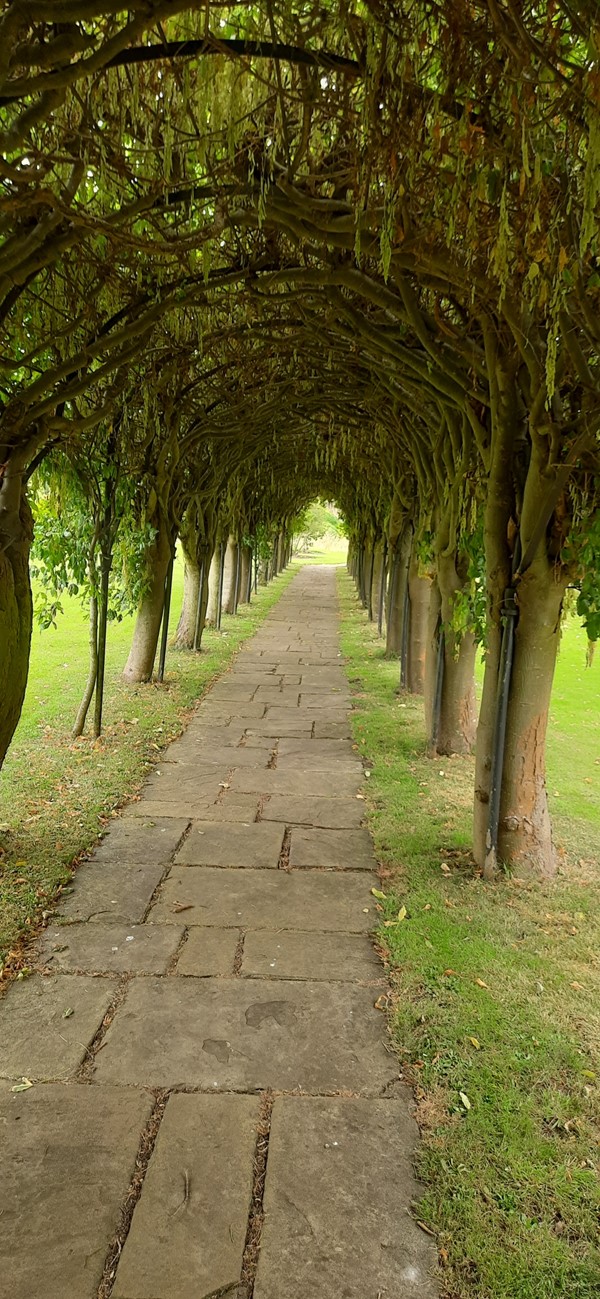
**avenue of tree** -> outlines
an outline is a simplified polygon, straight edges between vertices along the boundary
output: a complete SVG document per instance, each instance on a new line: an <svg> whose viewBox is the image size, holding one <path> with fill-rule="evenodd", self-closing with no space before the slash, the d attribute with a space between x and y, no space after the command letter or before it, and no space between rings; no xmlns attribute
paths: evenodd
<svg viewBox="0 0 600 1299"><path fill-rule="evenodd" d="M545 736L565 593L571 587L592 641L600 635L600 23L595 0L390 0L277 0L235 4L145 0L122 9L106 0L11 0L0 17L0 402L0 761L11 741L25 692L32 619L30 561L35 513L38 557L68 582L88 583L91 601L91 700L110 611L138 605L126 680L144 680L152 673L174 545L179 536L187 565L178 643L196 649L227 565L229 609L249 594L252 555L280 567L288 556L294 518L316 495L338 503L350 537L349 565L369 614L380 619L406 688L423 694L431 754L476 752L473 850L490 877L500 862L550 875L555 865L545 785ZM477 719L473 666L479 643L485 643L485 680Z"/></svg>

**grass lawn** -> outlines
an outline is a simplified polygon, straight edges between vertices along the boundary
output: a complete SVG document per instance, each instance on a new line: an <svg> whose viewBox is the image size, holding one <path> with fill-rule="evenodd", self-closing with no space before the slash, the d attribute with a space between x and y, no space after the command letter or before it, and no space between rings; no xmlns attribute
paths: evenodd
<svg viewBox="0 0 600 1299"><path fill-rule="evenodd" d="M86 614L76 600L63 599L64 612L56 629L34 630L28 689L22 716L0 776L0 974L9 975L22 959L18 940L34 930L60 887L69 881L72 865L93 846L107 817L139 788L151 765L157 762L162 748L181 731L198 698L229 665L239 645L254 632L299 567L295 562L266 588L261 588L234 618L224 615L221 633L205 630L202 653L169 649L164 683L128 687L120 680L133 633L133 619L110 624L108 634L104 734L97 743L85 736L73 742L70 734L87 676L88 630ZM174 632L180 612L183 584L182 565L175 566L170 633Z"/></svg>
<svg viewBox="0 0 600 1299"><path fill-rule="evenodd" d="M473 765L472 759L427 760L421 700L396 693L398 665L384 661L380 640L356 600L353 584L340 572L344 651L355 692L355 738L363 754L375 764L367 786L368 816L382 870L381 945L390 965L392 984L390 1019L404 1077L414 1086L422 1137L418 1168L426 1190L417 1215L438 1238L442 1291L446 1299L590 1299L600 1293L599 1213L600 1209L600 877L597 848L600 824L600 654L591 669L585 669L585 638L572 624L565 633L555 680L548 751L549 790L561 862L557 880L545 886L509 878L488 886L475 873L469 855Z"/></svg>

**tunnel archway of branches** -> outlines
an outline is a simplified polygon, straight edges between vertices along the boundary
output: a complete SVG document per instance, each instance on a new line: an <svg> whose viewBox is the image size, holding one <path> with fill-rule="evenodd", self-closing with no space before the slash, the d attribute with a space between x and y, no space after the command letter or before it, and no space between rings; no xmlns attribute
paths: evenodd
<svg viewBox="0 0 600 1299"><path fill-rule="evenodd" d="M573 585L591 637L600 633L598 482L600 295L600 52L594 0L554 0L534 6L356 0L325 7L288 0L196 6L151 0L122 12L105 3L11 1L0 18L0 138L2 150L0 497L0 753L5 753L21 710L32 624L29 560L36 481L50 482L54 463L83 495L97 546L93 580L107 588L116 546L136 537L140 601L127 676L143 674L160 619L164 582L177 534L198 574L226 536L247 551L262 538L288 535L295 511L318 492L338 501L350 534L349 565L368 609L383 589L388 651L401 656L404 683L424 693L430 751L468 752L475 743L473 665L476 642L486 640L486 672L476 743L474 851L491 875L500 860L550 873L554 858L545 787L545 733L564 594Z"/></svg>

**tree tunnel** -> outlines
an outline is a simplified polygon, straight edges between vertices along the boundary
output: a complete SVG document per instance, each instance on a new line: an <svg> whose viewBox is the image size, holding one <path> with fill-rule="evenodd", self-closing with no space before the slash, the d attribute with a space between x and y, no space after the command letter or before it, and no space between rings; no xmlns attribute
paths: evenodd
<svg viewBox="0 0 600 1299"><path fill-rule="evenodd" d="M11 0L0 19L0 117L3 247L0 251L0 616L0 760L9 746L25 693L32 613L28 565L35 513L39 546L45 537L40 501L77 501L78 562L105 612L117 566L138 614L124 677L133 683L151 675L176 539L182 544L187 582L177 638L182 647L200 649L203 625L250 596L252 565L259 550L273 573L285 562L293 517L318 494L339 503L349 535L349 566L364 608L380 625L404 688L423 696L430 753L476 754L474 855L491 877L501 862L550 875L554 860L545 784L545 738L564 594L573 585L590 637L600 634L598 483L600 410L597 37L593 2L540 4L522 16L480 0L467 20L460 0L442 6L350 0L327 7L299 3L172 5L153 0L122 13L111 4L45 1L33 7ZM477 644L486 647L483 695L477 721L473 674ZM55 531L52 564L62 563Z"/></svg>

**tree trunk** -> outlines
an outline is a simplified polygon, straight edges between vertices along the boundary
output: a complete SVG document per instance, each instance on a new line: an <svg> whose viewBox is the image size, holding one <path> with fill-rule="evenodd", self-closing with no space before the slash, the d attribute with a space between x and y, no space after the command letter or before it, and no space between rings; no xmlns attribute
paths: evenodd
<svg viewBox="0 0 600 1299"><path fill-rule="evenodd" d="M235 614L235 603L238 556L238 545L234 537L229 536L226 549L222 603L223 611L229 614Z"/></svg>
<svg viewBox="0 0 600 1299"><path fill-rule="evenodd" d="M431 579L420 575L417 561L414 556L410 561L409 576L410 616L407 662L407 688L410 693L422 695L424 693L426 649L427 645Z"/></svg>
<svg viewBox="0 0 600 1299"><path fill-rule="evenodd" d="M378 541L374 546L373 551L373 559L371 577L371 587L369 595L369 611L371 620L378 622L379 614L379 606L381 590L381 583L384 560L384 550L382 541Z"/></svg>
<svg viewBox="0 0 600 1299"><path fill-rule="evenodd" d="M106 646L108 619L109 588L112 559L112 546L109 542L101 554L101 576L98 607L97 649L97 664L96 687L93 732L94 738L99 738L101 733L104 697ZM108 526L110 523L110 514L112 506L108 505L106 513Z"/></svg>
<svg viewBox="0 0 600 1299"><path fill-rule="evenodd" d="M175 635L175 643L179 648L190 649L194 648L194 642L200 583L200 566L193 555L188 554L182 542L182 547L184 555L184 584L182 608Z"/></svg>
<svg viewBox="0 0 600 1299"><path fill-rule="evenodd" d="M474 637L469 632L459 639L451 629L454 596L461 586L453 555L438 556L436 580L431 584L425 678L425 712L430 756L472 753L476 735L477 715L474 675L476 648ZM437 668L440 619L444 632L444 655L441 703L436 741L432 744L432 729Z"/></svg>
<svg viewBox="0 0 600 1299"><path fill-rule="evenodd" d="M217 543L210 562L208 578L208 595L206 613L206 622L212 625L216 623L220 567L220 560L221 552L219 543Z"/></svg>
<svg viewBox="0 0 600 1299"><path fill-rule="evenodd" d="M251 546L245 544L240 547L241 562L239 597L239 603L250 603L252 580L252 550Z"/></svg>
<svg viewBox="0 0 600 1299"><path fill-rule="evenodd" d="M412 526L408 522L397 539L394 550L390 555L386 624L386 656L391 657L398 657L401 652L403 632L403 622L406 605L406 598L412 541Z"/></svg>
<svg viewBox="0 0 600 1299"><path fill-rule="evenodd" d="M506 734L501 792L497 861L515 869L543 876L553 875L556 867L547 797L545 757L546 733L556 659L560 636L560 619L567 578L555 576L545 556L541 556L518 583L518 620L515 636L514 661L509 690ZM486 787L476 789L474 848L477 863L485 865L489 802L489 760ZM493 667L486 662L486 675L489 679L482 703L486 710L484 721L486 735L492 735L496 698L497 673L493 677Z"/></svg>
<svg viewBox="0 0 600 1299"><path fill-rule="evenodd" d="M92 594L90 598L89 637L89 646L90 656L88 676L83 696L72 731L73 738L79 738L83 733L88 711L93 695L96 683L98 664L98 649L97 640L98 618L98 608L96 596Z"/></svg>
<svg viewBox="0 0 600 1299"><path fill-rule="evenodd" d="M3 762L21 714L27 681L33 617L33 609L29 571L29 555L33 534L32 516L26 499L22 494L18 507L13 511L7 505L5 514L0 490L0 624L2 631L0 638L0 767Z"/></svg>
<svg viewBox="0 0 600 1299"><path fill-rule="evenodd" d="M123 674L125 680L130 683L149 681L152 675L163 611L165 579L172 552L171 538L165 521L160 519L157 533L148 550L146 563L147 573L147 586L138 608L131 649Z"/></svg>

